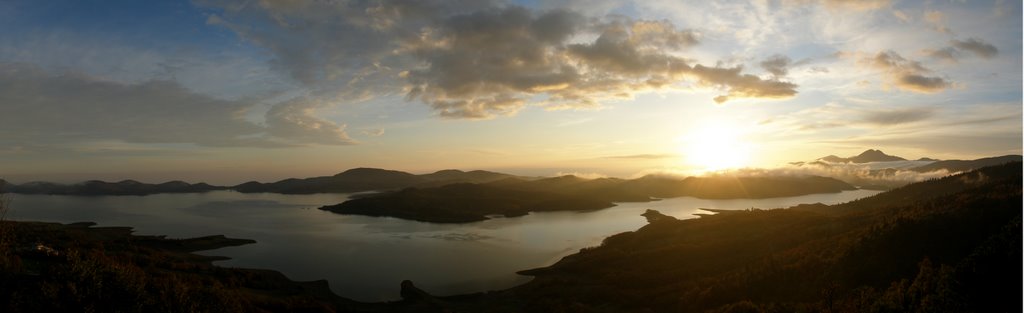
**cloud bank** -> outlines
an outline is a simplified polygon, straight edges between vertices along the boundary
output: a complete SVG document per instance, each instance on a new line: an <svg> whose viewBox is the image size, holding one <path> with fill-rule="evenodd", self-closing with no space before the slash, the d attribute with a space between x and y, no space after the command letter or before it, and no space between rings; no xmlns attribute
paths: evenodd
<svg viewBox="0 0 1024 313"><path fill-rule="evenodd" d="M0 142L14 144L59 144L106 140L118 140L131 143L185 143L203 146L242 146L275 147L309 143L330 144L348 144L353 142L343 133L343 127L317 118L299 101L275 105L267 114L265 124L246 120L246 113L255 106L250 100L224 100L192 92L173 81L153 80L132 84L114 82L75 72L51 73L32 65L0 63L0 111L9 113L0 115Z"/></svg>
<svg viewBox="0 0 1024 313"><path fill-rule="evenodd" d="M667 21L636 19L624 16L592 17L561 9L543 11L489 1L379 1L333 2L275 1L243 2L207 0L198 3L215 11L209 18L209 23L226 27L251 43L269 50L275 56L274 65L318 94L338 99L360 99L380 95L397 94L426 103L441 117L479 119L514 114L527 105L536 105L549 109L594 108L609 100L628 98L645 91L684 87L714 88L722 93L713 99L719 103L738 98L789 98L796 94L797 85L774 77L767 79L744 73L742 67L709 66L700 64L684 56L687 49L700 43L701 35L693 30L679 28Z"/></svg>
<svg viewBox="0 0 1024 313"><path fill-rule="evenodd" d="M811 175L835 178L856 186L864 188L893 188L916 182L943 177L954 173L944 170L921 173L902 168L877 169L870 163L863 164L845 163L813 162L808 163L798 162L784 167L765 169L740 169L717 174L743 176L806 176ZM908 161L916 166L928 163L924 162Z"/></svg>

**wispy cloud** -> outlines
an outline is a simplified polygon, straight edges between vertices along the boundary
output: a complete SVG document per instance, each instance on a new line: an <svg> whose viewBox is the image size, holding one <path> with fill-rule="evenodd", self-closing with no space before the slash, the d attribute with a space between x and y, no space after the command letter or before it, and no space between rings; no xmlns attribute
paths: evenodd
<svg viewBox="0 0 1024 313"><path fill-rule="evenodd" d="M651 160L664 159L677 158L680 156L676 154L635 154L633 155L626 155L606 156L600 158L607 159L628 159Z"/></svg>

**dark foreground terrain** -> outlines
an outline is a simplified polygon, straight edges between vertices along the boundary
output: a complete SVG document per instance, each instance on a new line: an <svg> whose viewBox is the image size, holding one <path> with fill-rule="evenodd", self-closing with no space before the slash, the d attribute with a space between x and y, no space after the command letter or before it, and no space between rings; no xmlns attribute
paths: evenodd
<svg viewBox="0 0 1024 313"><path fill-rule="evenodd" d="M401 284L403 301L375 304L356 303L330 293L324 282L297 283L271 271L211 267L209 257L196 256L189 251L245 242L219 237L180 240L133 236L124 228L91 228L78 225L4 222L0 285L0 312L94 311L99 312L269 311L348 312L1017 312L1021 310L1021 163L1017 162L910 185L864 199L838 205L803 205L787 209L726 211L692 220L677 220L652 211L645 214L650 223L636 231L610 236L599 246L582 250L550 266L521 272L536 277L532 282L506 290L449 297L435 297L405 281Z"/></svg>

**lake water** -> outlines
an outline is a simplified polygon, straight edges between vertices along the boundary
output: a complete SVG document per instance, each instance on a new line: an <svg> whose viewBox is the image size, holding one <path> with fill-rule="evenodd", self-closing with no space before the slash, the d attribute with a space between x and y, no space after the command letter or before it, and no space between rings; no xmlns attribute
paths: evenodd
<svg viewBox="0 0 1024 313"><path fill-rule="evenodd" d="M395 300L399 298L399 283L406 279L414 281L417 286L435 295L448 295L506 288L529 281L528 277L516 275L516 271L546 266L582 248L599 244L603 238L622 232L635 230L647 223L640 214L649 208L683 219L691 218L703 208L724 209L775 208L807 203L835 204L873 195L879 191L858 190L839 193L751 200L706 200L684 197L645 203L622 203L615 207L591 212L547 212L512 218L497 218L469 224L434 224L396 219L333 214L315 208L341 202L349 197L345 194L286 195L276 194L246 194L229 191L189 194L162 194L146 196L106 196L96 197L29 195L12 195L10 219L57 222L94 221L100 226L130 226L142 235L166 235L177 238L222 234L231 237L258 240L256 244L205 251L201 254L228 256L232 260L217 262L221 266L271 269L280 271L295 281L327 279L333 291L342 296L363 301Z"/></svg>

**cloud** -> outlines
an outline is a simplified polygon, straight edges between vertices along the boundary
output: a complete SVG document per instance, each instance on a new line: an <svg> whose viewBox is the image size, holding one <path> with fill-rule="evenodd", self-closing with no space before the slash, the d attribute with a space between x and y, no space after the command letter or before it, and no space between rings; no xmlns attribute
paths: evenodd
<svg viewBox="0 0 1024 313"><path fill-rule="evenodd" d="M315 116L316 109L325 106L319 100L302 97L274 105L266 114L266 130L269 135L280 138L288 138L291 142L311 143L327 145L345 145L356 143L345 133L345 125L339 125L333 122Z"/></svg>
<svg viewBox="0 0 1024 313"><path fill-rule="evenodd" d="M881 125L895 125L915 122L927 119L934 116L934 109L926 107L921 107L917 108L897 109L878 111L865 112L862 117L862 121L870 124Z"/></svg>
<svg viewBox="0 0 1024 313"><path fill-rule="evenodd" d="M385 131L385 129L381 128L373 128L369 129L364 129L360 131L363 135L369 136L376 137L384 135Z"/></svg>
<svg viewBox="0 0 1024 313"><path fill-rule="evenodd" d="M0 110L9 113L0 115L0 142L11 144L30 143L41 144L65 144L89 141L115 140L132 143L181 143L205 146L239 146L278 147L301 143L315 143L336 144L343 141L332 142L316 137L326 132L343 137L344 132L330 123L309 116L307 111L292 109L292 104L278 104L267 116L267 126L248 120L245 115L256 106L253 102L245 100L224 100L192 92L173 81L153 80L130 84L104 80L84 74L72 72L53 74L31 65L0 63Z"/></svg>
<svg viewBox="0 0 1024 313"><path fill-rule="evenodd" d="M728 86L728 93L714 98L717 103L722 103L733 98L758 98L781 99L792 97L796 95L795 84L774 79L766 80L760 78L754 75L746 74L741 74L742 67L725 68L717 67L711 68L697 64L692 71L695 76L699 77L702 84Z"/></svg>
<svg viewBox="0 0 1024 313"><path fill-rule="evenodd" d="M952 47L946 47L939 49L926 49L921 51L932 58L949 62L958 62L960 52L956 48Z"/></svg>
<svg viewBox="0 0 1024 313"><path fill-rule="evenodd" d="M943 33L950 34L953 32L945 25L946 18L945 14L940 11L934 10L929 10L924 13L924 19L927 23L931 25L933 29L937 31Z"/></svg>
<svg viewBox="0 0 1024 313"><path fill-rule="evenodd" d="M739 169L717 174L744 176L766 176L770 177L787 176L806 176L811 175L835 178L857 186L867 186L872 187L879 186L889 188L897 187L916 182L943 177L953 174L945 170L921 173L903 168L895 168L888 170L872 168L872 164L813 162L806 163L798 162L787 166L765 169ZM904 166L911 167L927 164L929 162L907 161ZM889 164L894 167L902 164Z"/></svg>
<svg viewBox="0 0 1024 313"><path fill-rule="evenodd" d="M895 108L880 108L872 106L866 106L831 103L802 110L788 114L776 116L769 120L762 121L760 125L771 125L780 126L785 130L794 130L800 132L817 132L828 129L843 128L877 129L881 126L886 127L904 126L934 119L937 115L936 109L924 106Z"/></svg>
<svg viewBox="0 0 1024 313"><path fill-rule="evenodd" d="M904 23L907 23L911 21L911 17L904 12L900 10L893 10L892 12L893 16L897 18Z"/></svg>
<svg viewBox="0 0 1024 313"><path fill-rule="evenodd" d="M977 38L970 38L964 41L956 40L951 41L952 46L960 50L971 52L977 56L987 59L995 57L998 53L998 49L994 46Z"/></svg>
<svg viewBox="0 0 1024 313"><path fill-rule="evenodd" d="M779 55L774 55L767 58L760 62L760 66L767 71L776 77L780 77L785 76L788 72L788 68L792 63L791 59L785 56Z"/></svg>
<svg viewBox="0 0 1024 313"><path fill-rule="evenodd" d="M674 158L678 158L679 156L675 154L636 154L632 155L627 155L607 156L601 158L608 159L637 159L650 160L661 159Z"/></svg>
<svg viewBox="0 0 1024 313"><path fill-rule="evenodd" d="M204 0L199 3L218 12L209 18L209 23L226 27L253 44L267 49L273 54L275 67L303 84L316 96L342 101L403 93L407 99L425 102L439 116L449 118L484 119L513 114L530 104L550 109L594 108L609 100L631 98L636 94L652 90L695 86L718 89L724 93L715 99L720 103L732 98L786 98L796 95L796 84L741 73L742 67L707 67L682 56L688 48L700 43L701 36L698 32L679 28L666 20L643 20L623 16L589 17L567 9L538 10L488 1L262 2L243 5L230 1Z"/></svg>
<svg viewBox="0 0 1024 313"><path fill-rule="evenodd" d="M553 175L557 177L566 176L573 176L585 179L594 179L609 178L610 176L601 173L587 172L558 172Z"/></svg>
<svg viewBox="0 0 1024 313"><path fill-rule="evenodd" d="M873 10L883 8L890 6L890 0L787 0L782 3L802 5L819 3L832 10L847 10L862 11Z"/></svg>
<svg viewBox="0 0 1024 313"><path fill-rule="evenodd" d="M998 49L994 46L978 38L970 38L966 40L954 40L950 41L950 46L945 47L938 49L927 49L922 51L933 58L943 60L949 62L957 62L966 52L985 59L990 59L995 57L998 53Z"/></svg>
<svg viewBox="0 0 1024 313"><path fill-rule="evenodd" d="M953 87L953 83L941 77L926 75L932 71L925 67L919 62L906 59L892 50L880 52L870 57L865 57L861 58L860 62L871 67L882 70L888 75L889 83L893 86L900 89L921 93L935 93Z"/></svg>

